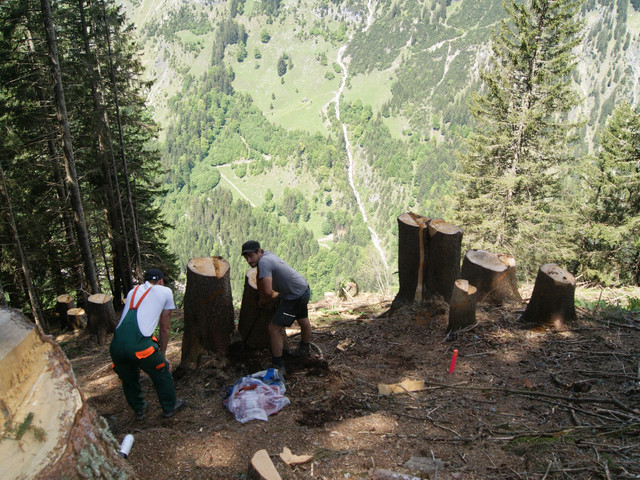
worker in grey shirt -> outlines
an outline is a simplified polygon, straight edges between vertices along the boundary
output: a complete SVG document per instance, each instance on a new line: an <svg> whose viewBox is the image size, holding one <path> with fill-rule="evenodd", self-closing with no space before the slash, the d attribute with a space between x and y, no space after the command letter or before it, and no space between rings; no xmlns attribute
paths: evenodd
<svg viewBox="0 0 640 480"><path fill-rule="evenodd" d="M257 283L259 298L259 306L262 307L271 302L274 290L279 293L281 301L268 328L273 364L285 375L285 370L283 358L283 341L281 333L281 327L289 327L297 320L301 330L301 340L298 353L309 356L311 336L311 327L308 317L308 304L310 296L310 289L307 281L284 261L272 252L262 250L258 241L251 240L242 244L242 254L251 267L258 267Z"/></svg>

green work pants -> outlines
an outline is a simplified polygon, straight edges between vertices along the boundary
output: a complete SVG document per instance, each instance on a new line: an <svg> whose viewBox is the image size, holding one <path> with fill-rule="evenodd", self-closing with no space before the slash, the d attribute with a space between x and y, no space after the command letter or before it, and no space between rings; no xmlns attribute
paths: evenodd
<svg viewBox="0 0 640 480"><path fill-rule="evenodd" d="M137 310L131 308L116 331L110 346L110 352L115 371L121 380L125 397L128 403L135 412L144 412L146 405L140 385L140 369L146 372L152 380L163 412L169 412L174 408L176 401L176 394L172 375L169 371L167 362L160 350L159 345L154 337L144 337L139 329L137 321Z"/></svg>

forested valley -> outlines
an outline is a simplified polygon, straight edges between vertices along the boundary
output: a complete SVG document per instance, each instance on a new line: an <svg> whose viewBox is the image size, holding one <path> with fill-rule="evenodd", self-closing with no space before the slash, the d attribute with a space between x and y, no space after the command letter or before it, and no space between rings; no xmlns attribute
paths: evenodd
<svg viewBox="0 0 640 480"><path fill-rule="evenodd" d="M464 230L464 248L484 248L516 256L520 280L531 281L541 263L557 262L585 281L614 285L640 283L640 2L635 0L529 1L466 0L380 1L231 0L227 2L155 1L5 1L1 7L0 171L1 205L0 301L30 313L45 327L58 295L73 292L81 303L90 293L109 292L118 303L147 267L162 267L180 292L188 259L219 254L230 263L234 299L240 299L246 265L239 246L250 237L281 256L310 281L314 300L354 279L362 290L392 293L397 287L397 216L407 211L456 223ZM371 239L374 231L381 240L378 249Z"/></svg>

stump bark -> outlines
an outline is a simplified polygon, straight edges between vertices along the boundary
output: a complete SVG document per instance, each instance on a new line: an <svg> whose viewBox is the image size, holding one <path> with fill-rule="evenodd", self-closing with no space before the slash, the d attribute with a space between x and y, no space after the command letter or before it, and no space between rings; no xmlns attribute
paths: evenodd
<svg viewBox="0 0 640 480"><path fill-rule="evenodd" d="M231 335L235 329L229 266L228 262L221 257L203 257L191 259L187 264L187 280L184 299L184 330L182 346L181 367L185 368L197 362L198 357L205 349L223 355L230 343Z"/></svg>
<svg viewBox="0 0 640 480"><path fill-rule="evenodd" d="M468 281L477 288L478 302L482 302L497 305L501 305L509 303L521 303L522 299L517 287L516 272L516 263L513 256L505 254L497 254L484 250L478 250L474 249L467 252L464 258L460 276Z"/></svg>
<svg viewBox="0 0 640 480"><path fill-rule="evenodd" d="M462 230L457 226L441 220L433 220L429 222L428 231L429 242L428 249L424 300L437 295L441 295L445 301L449 304L455 281L459 277L460 271L461 248L462 240Z"/></svg>
<svg viewBox="0 0 640 480"><path fill-rule="evenodd" d="M473 325L476 321L477 289L465 279L459 279L455 281L450 303L449 314L449 321L447 331L452 331L459 330L468 326Z"/></svg>
<svg viewBox="0 0 640 480"><path fill-rule="evenodd" d="M87 306L87 329L91 334L96 335L98 345L104 346L106 342L106 337L107 333L113 333L117 324L117 319L113 303L113 297L109 295L100 293L89 296Z"/></svg>
<svg viewBox="0 0 640 480"><path fill-rule="evenodd" d="M245 279L243 295L239 317L238 328L244 347L252 349L266 349L270 348L268 326L271 321L279 303L279 295L274 291L273 302L265 307L261 308L258 304L259 299L257 285L257 266L248 270L245 275ZM283 337L283 347L286 349L288 345L286 331L283 327L282 331Z"/></svg>
<svg viewBox="0 0 640 480"><path fill-rule="evenodd" d="M105 422L90 409L77 383L69 362L57 344L42 333L17 310L1 309L0 314L0 389L3 393L0 403L0 454L3 478L71 479L102 478L137 478L128 464L117 455L118 444L111 434Z"/></svg>
<svg viewBox="0 0 640 480"><path fill-rule="evenodd" d="M523 322L534 326L551 325L557 328L562 327L564 323L574 321L577 317L575 307L575 278L568 272L555 264L551 263L540 266L535 282L533 293L525 311L519 319Z"/></svg>
<svg viewBox="0 0 640 480"><path fill-rule="evenodd" d="M72 308L67 311L67 324L69 329L76 331L86 327L88 322L86 314L84 309L80 308Z"/></svg>
<svg viewBox="0 0 640 480"><path fill-rule="evenodd" d="M72 308L75 308L75 304L74 300L72 296L68 294L62 294L57 297L56 305L55 309L59 319L61 329L64 330L68 328L67 317L67 311Z"/></svg>
<svg viewBox="0 0 640 480"><path fill-rule="evenodd" d="M428 234L427 226L431 219L410 212L401 214L397 219L398 225L398 261L399 289L393 303L422 302L426 264L427 262Z"/></svg>

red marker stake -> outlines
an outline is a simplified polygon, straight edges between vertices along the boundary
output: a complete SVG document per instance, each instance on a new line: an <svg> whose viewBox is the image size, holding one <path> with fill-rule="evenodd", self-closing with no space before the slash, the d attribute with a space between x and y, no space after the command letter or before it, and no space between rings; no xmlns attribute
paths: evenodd
<svg viewBox="0 0 640 480"><path fill-rule="evenodd" d="M452 374L454 371L458 353L458 350L454 348L449 370L449 374Z"/></svg>

